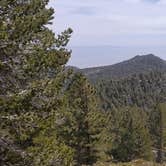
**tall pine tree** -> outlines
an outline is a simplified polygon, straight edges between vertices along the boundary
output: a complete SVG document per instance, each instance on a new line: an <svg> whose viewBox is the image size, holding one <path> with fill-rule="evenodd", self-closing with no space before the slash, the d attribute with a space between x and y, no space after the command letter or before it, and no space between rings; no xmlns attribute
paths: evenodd
<svg viewBox="0 0 166 166"><path fill-rule="evenodd" d="M34 165L38 166L63 165L69 166L72 162L72 149L64 144L63 140L58 139L56 129L58 122L56 121L63 121L64 102L63 89L65 84L65 80L68 75L62 72L64 67L70 56L70 51L66 50L65 47L69 40L72 30L68 29L56 37L52 31L47 28L47 26L53 18L53 14L54 12L52 8L47 8L48 0L9 0L3 1L0 1L0 73L2 73L0 83L0 105L1 109L0 114L0 118L1 122L0 127L0 165Z"/></svg>
<svg viewBox="0 0 166 166"><path fill-rule="evenodd" d="M114 116L111 117L116 119L112 122L116 122L112 125L112 130L111 132L113 136L113 142L112 144L113 146L110 152L111 155L113 156L114 160L119 161L126 162L131 161L137 159L141 159L150 160L152 157L151 141L145 118L146 116L144 112L138 108L134 107L135 108L130 108L126 107L128 108L123 108L119 110L115 110L114 112Z"/></svg>
<svg viewBox="0 0 166 166"><path fill-rule="evenodd" d="M62 138L66 138L66 144L74 150L74 155L75 165L90 165L96 162L99 158L98 146L101 136L101 132L103 127L104 121L104 117L102 113L97 109L97 101L94 88L90 85L86 78L81 74L79 73L75 73L77 74L74 74L67 87L67 91L66 92L68 97L68 101L67 106L68 110L66 118L66 122L63 127L63 130L60 129L60 134Z"/></svg>
<svg viewBox="0 0 166 166"><path fill-rule="evenodd" d="M164 156L166 145L166 105L165 103L161 103L157 105L154 111L151 112L150 119L151 134L154 141L153 144L154 147L157 152L157 162L162 163L164 160Z"/></svg>

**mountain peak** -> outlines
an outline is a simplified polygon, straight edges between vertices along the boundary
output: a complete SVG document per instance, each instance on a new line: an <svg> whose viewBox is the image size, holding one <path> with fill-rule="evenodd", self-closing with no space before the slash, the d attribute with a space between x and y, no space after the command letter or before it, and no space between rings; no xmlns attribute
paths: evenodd
<svg viewBox="0 0 166 166"><path fill-rule="evenodd" d="M138 55L133 58L131 58L136 60L139 59L137 60L142 59L150 59L148 60L153 59L160 59L161 61L161 59L153 54L149 54L145 55Z"/></svg>
<svg viewBox="0 0 166 166"><path fill-rule="evenodd" d="M133 58L114 65L107 66L95 68L85 69L82 70L85 75L92 80L112 78L115 77L117 78L126 77L133 74L142 73L152 71L156 71L154 70L161 71L166 71L166 61L165 61L158 57L153 54L148 54L146 55L138 55Z"/></svg>
<svg viewBox="0 0 166 166"><path fill-rule="evenodd" d="M134 63L134 62L139 64L142 65L140 64L144 65L142 64L151 65L156 65L154 66L158 65L156 66L161 65L163 65L164 64L165 66L165 61L158 57L153 54L149 54L145 55L138 55L133 58L127 61L133 63Z"/></svg>

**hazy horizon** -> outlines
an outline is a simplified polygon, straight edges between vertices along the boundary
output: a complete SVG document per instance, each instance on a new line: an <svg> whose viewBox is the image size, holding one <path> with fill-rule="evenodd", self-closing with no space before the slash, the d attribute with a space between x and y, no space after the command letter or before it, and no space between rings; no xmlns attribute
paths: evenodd
<svg viewBox="0 0 166 166"><path fill-rule="evenodd" d="M84 68L93 67L110 65L114 64L127 60L136 56L136 55L140 55L153 54L163 59L164 60L166 60L166 48L164 47L128 47L116 46L118 47L110 46L72 46L68 48L72 50L72 55L69 61L68 65L75 66L75 67Z"/></svg>
<svg viewBox="0 0 166 166"><path fill-rule="evenodd" d="M162 58L162 59L166 59L166 51L165 47L166 39L166 0L102 0L104 1L96 0L83 0L61 0L53 1L55 0L50 0L49 6L55 8L55 18L53 21L53 25L49 27L57 34L69 27L71 27L74 32L69 43L69 47L73 50L72 56L68 64L82 68L88 67L108 65L117 63L128 59L140 54L140 55L152 53Z"/></svg>

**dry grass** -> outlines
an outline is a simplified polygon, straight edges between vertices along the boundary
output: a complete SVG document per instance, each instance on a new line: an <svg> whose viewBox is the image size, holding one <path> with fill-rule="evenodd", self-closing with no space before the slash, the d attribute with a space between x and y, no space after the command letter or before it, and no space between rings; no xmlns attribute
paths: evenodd
<svg viewBox="0 0 166 166"><path fill-rule="evenodd" d="M150 162L146 162L142 160L138 160L128 163L119 163L115 164L111 163L99 163L94 166L166 166L166 162L165 164L158 164Z"/></svg>

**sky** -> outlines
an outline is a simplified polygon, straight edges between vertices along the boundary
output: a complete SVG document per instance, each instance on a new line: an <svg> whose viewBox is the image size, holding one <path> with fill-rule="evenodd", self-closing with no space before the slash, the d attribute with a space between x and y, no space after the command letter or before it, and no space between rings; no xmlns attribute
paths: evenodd
<svg viewBox="0 0 166 166"><path fill-rule="evenodd" d="M69 46L73 51L71 60L70 60L69 64L83 68L86 67L96 66L113 64L127 59L139 54L153 53L162 58L166 60L166 51L165 47L166 43L166 0L51 0L49 5L55 9L55 17L53 21L53 25L51 27L56 34L60 32L69 27L71 27L74 32L70 41Z"/></svg>

